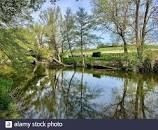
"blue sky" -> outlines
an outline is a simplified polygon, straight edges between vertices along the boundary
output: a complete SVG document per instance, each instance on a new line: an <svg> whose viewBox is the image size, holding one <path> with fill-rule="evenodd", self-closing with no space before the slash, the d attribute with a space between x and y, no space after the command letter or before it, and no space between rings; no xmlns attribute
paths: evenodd
<svg viewBox="0 0 158 130"><path fill-rule="evenodd" d="M79 7L85 8L88 13L91 13L92 8L91 4L91 0L79 0L77 3L76 0L59 0L61 1L57 2L57 5L61 7L63 14L65 12L68 7L70 7L74 13L75 12L77 11Z"/></svg>
<svg viewBox="0 0 158 130"><path fill-rule="evenodd" d="M79 7L85 8L85 9L90 15L92 12L92 0L80 0L76 2L76 0L62 0L58 1L55 5L52 5L49 1L51 0L47 0L47 1L38 12L34 13L33 14L34 21L38 22L39 18L38 15L39 17L40 11L48 10L47 9L54 6L59 6L61 9L63 16L65 13L67 8L71 8L72 12L75 13L77 12L75 11L77 11ZM102 37L104 38L103 41L108 43L111 42L110 35L104 31L104 33L102 32L97 32L97 35Z"/></svg>
<svg viewBox="0 0 158 130"><path fill-rule="evenodd" d="M59 6L61 9L63 16L65 13L67 8L71 8L71 9L73 12L74 14L78 9L80 7L85 8L86 12L87 11L90 15L92 11L91 1L93 0L80 0L76 2L76 0L63 0L57 1L55 5L51 4L50 1L51 0L47 0L47 1L42 7L40 10L34 13L33 12L33 17L35 21L38 21L39 15L41 10L42 11L47 10L47 9L55 6Z"/></svg>

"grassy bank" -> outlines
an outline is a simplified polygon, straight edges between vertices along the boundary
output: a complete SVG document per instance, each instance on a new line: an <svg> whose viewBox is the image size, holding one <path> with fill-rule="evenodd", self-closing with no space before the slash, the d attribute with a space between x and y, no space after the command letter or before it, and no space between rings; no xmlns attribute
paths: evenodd
<svg viewBox="0 0 158 130"><path fill-rule="evenodd" d="M131 68L135 67L138 63L137 53L136 50L135 46L128 46L128 55L125 55L123 51L123 47L119 47L121 46L117 47L108 47L104 48L92 49L84 51L85 58L85 62L86 64L95 65L107 66L116 67L129 66L127 67ZM152 60L150 61L152 62L158 59L158 46L154 45L146 45L144 48L144 59L148 58L148 59ZM74 57L71 57L69 53L68 52L66 56L65 54L64 60L63 60L65 64L74 64L74 63L78 66L80 66L82 62L82 60L80 56L79 50L76 50L72 53L74 53ZM92 54L95 52L101 52L101 56L99 57L92 57Z"/></svg>
<svg viewBox="0 0 158 130"><path fill-rule="evenodd" d="M15 103L13 103L11 96L10 98L10 93L13 82L12 80L5 77L0 76L0 118L2 119L7 117L8 118L16 118L16 117L18 118L19 116L16 111L17 111L17 105L16 107Z"/></svg>
<svg viewBox="0 0 158 130"><path fill-rule="evenodd" d="M13 91L16 90L16 87L21 85L21 81L23 83L26 78L25 73L27 72L26 69L27 68L22 68L22 67L17 70L13 67L10 65L1 64L0 67L0 118L2 119L6 119L13 118L11 119L20 118L20 115L18 111L18 107L16 103L15 102L14 96L12 94ZM30 76L29 74L28 77ZM22 70L24 71L21 71Z"/></svg>

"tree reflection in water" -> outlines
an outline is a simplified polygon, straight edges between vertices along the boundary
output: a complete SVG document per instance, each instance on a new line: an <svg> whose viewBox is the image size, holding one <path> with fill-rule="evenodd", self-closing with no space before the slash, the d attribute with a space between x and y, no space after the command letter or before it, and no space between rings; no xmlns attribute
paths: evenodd
<svg viewBox="0 0 158 130"><path fill-rule="evenodd" d="M53 69L53 70L42 68L41 65L38 69L38 66L33 73L31 78L22 83L19 83L18 90L14 92L14 96L18 106L21 113L22 118L38 118L69 119L98 119L102 118L119 119L126 119L149 118L158 118L158 105L157 103L158 95L157 91L158 83L154 76L150 76L146 77L141 75L125 74L120 73L120 74L108 72L96 73L92 73L87 71L83 69L79 70L71 70Z"/></svg>
<svg viewBox="0 0 158 130"><path fill-rule="evenodd" d="M20 94L16 96L19 107L24 114L23 114L24 118L60 118L64 119L65 118L95 118L95 117L100 114L94 109L96 104L90 101L95 98L99 95L99 90L93 90L87 86L86 85L83 81L84 75L83 77L84 70L82 70L82 74L80 78L81 79L75 78L76 71L75 73L75 70L71 76L67 78L63 70L55 70L47 71L47 73L45 69L42 74L38 75L39 74L35 73L31 80L29 80L25 86L20 90Z"/></svg>
<svg viewBox="0 0 158 130"><path fill-rule="evenodd" d="M154 118L158 118L158 108L157 110L158 105L157 102L153 102L155 106L152 108L151 106L152 102L148 101L155 98L156 99L158 99L158 95L156 93L155 95L152 93L155 93L158 86L156 81L156 85L154 80L153 77L149 77L147 78L152 78L150 81L146 81L143 76L140 76L136 78L138 79L133 79L125 78L124 81L124 85L123 89L122 94L118 94L118 96L116 96L115 103L104 107L104 116L105 118L120 119L144 119L149 118L153 119ZM150 117L150 115L154 115L154 117ZM116 95L116 93L112 93L115 95ZM130 85L129 83L130 81ZM153 85L155 86L152 86Z"/></svg>

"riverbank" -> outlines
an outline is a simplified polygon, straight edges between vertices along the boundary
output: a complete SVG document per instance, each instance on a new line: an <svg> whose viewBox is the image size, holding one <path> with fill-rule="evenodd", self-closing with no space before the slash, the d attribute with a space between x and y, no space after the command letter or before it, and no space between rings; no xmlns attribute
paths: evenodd
<svg viewBox="0 0 158 130"><path fill-rule="evenodd" d="M126 56L124 53L123 47L121 46L107 46L94 49L88 49L84 51L84 59L86 68L106 69L107 70L114 70L131 71L144 73L152 73L150 72L158 73L158 46L156 45L145 45L144 47L143 60L141 64L137 56L136 47L133 45L129 45L128 48L128 53ZM73 65L77 67L81 67L82 65L82 61L79 50L74 50L73 53L73 58L70 53L66 53L63 59L63 62L64 64Z"/></svg>
<svg viewBox="0 0 158 130"><path fill-rule="evenodd" d="M85 56L85 60L84 58L85 63L85 67L90 69L91 68L99 69L112 70L119 70L128 72L129 71L145 73L158 73L158 60L157 56L158 52L156 51L157 52L152 51L154 52L147 52L144 54L144 58L141 64L139 60L138 61L137 54L135 53L128 53L127 57L126 55L125 57L124 53L106 54L107 55L103 54L103 55L99 57ZM72 65L76 67L81 67L82 65L82 61L81 57L79 57L75 56L77 57L73 57L65 58L63 59L63 63L68 65Z"/></svg>

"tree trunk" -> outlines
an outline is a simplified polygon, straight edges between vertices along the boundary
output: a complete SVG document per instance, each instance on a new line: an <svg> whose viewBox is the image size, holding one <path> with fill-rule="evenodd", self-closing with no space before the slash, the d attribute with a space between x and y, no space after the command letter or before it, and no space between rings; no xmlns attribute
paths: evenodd
<svg viewBox="0 0 158 130"><path fill-rule="evenodd" d="M139 45L137 47L137 52L138 58L141 64L143 61L143 52L141 47L143 46Z"/></svg>
<svg viewBox="0 0 158 130"><path fill-rule="evenodd" d="M60 62L61 62L61 59L60 54L58 49L56 40L54 34L52 37L52 43L55 51L55 55L54 53L56 59Z"/></svg>
<svg viewBox="0 0 158 130"><path fill-rule="evenodd" d="M81 44L81 53L82 63L82 67L85 67L85 63L83 51L83 44Z"/></svg>
<svg viewBox="0 0 158 130"><path fill-rule="evenodd" d="M146 2L146 6L144 18L143 26L142 30L141 39L140 52L141 58L143 58L144 46L145 37L146 33L147 19L147 18L149 11L150 4L150 0L147 0Z"/></svg>
<svg viewBox="0 0 158 130"><path fill-rule="evenodd" d="M136 37L136 41L137 51L138 57L141 63L143 60L144 44L146 32L146 28L148 20L148 16L150 7L150 0L146 0L145 7L145 12L143 20L144 20L143 22L143 26L141 31L139 28L139 16L140 4L140 0L136 0L136 16L135 25ZM139 31L141 32L141 36L139 38Z"/></svg>
<svg viewBox="0 0 158 130"><path fill-rule="evenodd" d="M123 40L124 48L124 53L127 55L128 54L127 43L123 34L121 34L122 40Z"/></svg>
<svg viewBox="0 0 158 130"><path fill-rule="evenodd" d="M127 44L128 43L124 42L124 53L127 54L128 54Z"/></svg>
<svg viewBox="0 0 158 130"><path fill-rule="evenodd" d="M85 67L85 63L83 51L83 40L82 27L81 28L81 35L80 33L81 39L81 53L82 63L82 67Z"/></svg>
<svg viewBox="0 0 158 130"><path fill-rule="evenodd" d="M73 59L74 64L75 64L75 60L74 57L70 43L69 37L67 33L67 39L69 47L70 52Z"/></svg>
<svg viewBox="0 0 158 130"><path fill-rule="evenodd" d="M135 2L136 6L135 20L135 34L136 42L137 52L138 58L140 61L141 63L142 61L142 59L140 45L139 32L139 14L140 4L140 0L136 0Z"/></svg>

